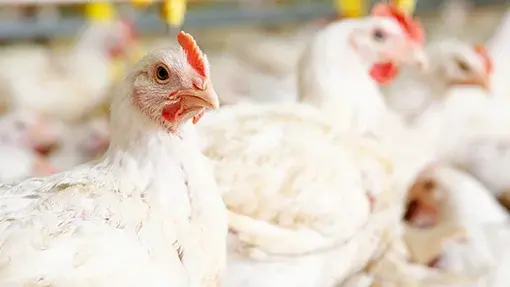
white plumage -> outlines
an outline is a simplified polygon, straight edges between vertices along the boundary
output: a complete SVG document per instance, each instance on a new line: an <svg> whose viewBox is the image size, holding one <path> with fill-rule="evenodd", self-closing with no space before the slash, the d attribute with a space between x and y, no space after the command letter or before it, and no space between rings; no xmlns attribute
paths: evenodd
<svg viewBox="0 0 510 287"><path fill-rule="evenodd" d="M214 161L218 183L229 211L230 239L226 286L332 286L341 282L364 267L375 254L380 253L395 236L393 229L397 224L400 211L399 195L395 193L392 176L393 171L390 156L377 140L363 133L370 131L375 132L387 112L376 85L368 76L368 62L377 62L378 46L373 46L374 51L361 45L370 45L373 26L381 26L403 38L407 37L398 23L387 17L378 17L334 23L320 32L312 41L311 47L305 52L300 69L304 71L300 88L301 98L324 100L318 108L303 104L240 104L224 108L201 123L199 132L205 141L204 153ZM414 48L400 55L399 60L409 63L423 63L421 48L410 45ZM364 52L352 52L351 41L355 41ZM375 214L370 214L370 198L376 199ZM343 60L353 65L344 67ZM364 63L361 54L369 59Z"/></svg>
<svg viewBox="0 0 510 287"><path fill-rule="evenodd" d="M437 210L439 219L431 229L426 229L415 235L416 231L408 230L408 243L411 249L417 253L415 259L420 260L438 256L439 260L438 265L449 271L464 274L476 281L472 284L462 286L505 286L508 282L508 271L510 256L510 250L507 244L510 234L509 217L507 211L502 208L487 189L479 182L468 174L447 166L436 166L422 175L421 177L433 181L433 189L423 194L429 199L418 198L418 204L422 204L429 200ZM451 237L444 233L454 229L461 231L460 236ZM423 245L425 241L417 240L416 236L428 238L427 244Z"/></svg>

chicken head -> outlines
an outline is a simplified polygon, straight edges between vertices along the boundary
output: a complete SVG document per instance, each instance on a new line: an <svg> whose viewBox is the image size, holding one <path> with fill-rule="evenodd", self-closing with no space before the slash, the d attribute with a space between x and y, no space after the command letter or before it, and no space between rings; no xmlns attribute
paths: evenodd
<svg viewBox="0 0 510 287"><path fill-rule="evenodd" d="M438 221L440 209L439 207L440 201L444 199L444 193L441 193L438 189L438 184L433 177L429 176L426 169L420 174L411 187L408 193L407 200L407 207L404 216L404 220L409 224L415 227L422 228L430 227L436 225ZM432 166L427 169L433 168Z"/></svg>
<svg viewBox="0 0 510 287"><path fill-rule="evenodd" d="M193 118L193 123L197 123L203 114L205 109L213 109L219 107L219 100L210 80L209 62L196 43L192 36L184 32L180 32L177 37L181 49L170 54L167 50L158 50L143 58L135 72L132 90L132 102L139 110L153 121L161 125L170 131L176 131L179 125L189 119Z"/></svg>
<svg viewBox="0 0 510 287"><path fill-rule="evenodd" d="M118 58L126 54L138 41L138 36L136 32L134 24L126 20L118 21L114 24L112 28L115 33L111 35L107 46L109 57L113 59Z"/></svg>
<svg viewBox="0 0 510 287"><path fill-rule="evenodd" d="M392 4L385 4L381 3L374 6L371 17L361 26L353 31L351 38L351 44L361 57L373 63L370 69L370 74L372 78L380 84L386 84L392 81L398 74L398 66L402 64L414 66L424 69L428 66L428 58L423 50L424 38L424 31L419 21L415 20L408 16L402 11Z"/></svg>
<svg viewBox="0 0 510 287"><path fill-rule="evenodd" d="M0 121L0 139L2 143L9 144L21 145L37 153L44 155L60 142L64 126L60 122L36 113L28 111L17 111L3 117Z"/></svg>
<svg viewBox="0 0 510 287"><path fill-rule="evenodd" d="M431 53L434 60L432 69L446 80L448 86L457 85L463 85L478 86L486 90L490 90L490 78L492 74L492 61L488 53L483 46L479 45L472 46L459 41L451 40L439 42L432 50Z"/></svg>

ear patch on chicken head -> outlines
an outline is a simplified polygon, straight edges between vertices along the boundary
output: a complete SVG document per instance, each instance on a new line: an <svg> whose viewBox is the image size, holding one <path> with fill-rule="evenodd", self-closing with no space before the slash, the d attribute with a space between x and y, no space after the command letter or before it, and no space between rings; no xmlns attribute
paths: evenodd
<svg viewBox="0 0 510 287"><path fill-rule="evenodd" d="M401 25L403 29L411 40L419 44L424 44L425 40L424 30L422 26L420 21L413 19L407 15L400 9L395 5L391 3L377 3L371 11L371 15L375 16L390 17L397 21Z"/></svg>
<svg viewBox="0 0 510 287"><path fill-rule="evenodd" d="M485 69L488 74L492 72L493 70L493 63L491 58L487 50L483 45L479 44L478 44L474 46L474 49L479 56L483 59L485 67Z"/></svg>
<svg viewBox="0 0 510 287"><path fill-rule="evenodd" d="M186 55L188 63L192 66L195 71L204 77L209 77L209 64L206 57L200 49L197 44L193 37L189 34L185 32L181 31L177 36L178 43L179 43Z"/></svg>

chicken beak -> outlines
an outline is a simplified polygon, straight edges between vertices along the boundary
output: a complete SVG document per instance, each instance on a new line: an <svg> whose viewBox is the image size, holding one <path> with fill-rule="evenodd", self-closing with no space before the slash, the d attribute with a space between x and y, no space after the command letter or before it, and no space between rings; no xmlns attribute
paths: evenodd
<svg viewBox="0 0 510 287"><path fill-rule="evenodd" d="M429 59L427 54L421 45L420 47L416 47L413 51L410 56L407 64L418 69L419 70L423 72L429 69Z"/></svg>
<svg viewBox="0 0 510 287"><path fill-rule="evenodd" d="M490 77L486 75L478 77L475 81L474 84L479 86L480 87L484 90L488 92L491 92L490 81Z"/></svg>
<svg viewBox="0 0 510 287"><path fill-rule="evenodd" d="M490 77L486 75L480 75L470 80L462 81L454 81L453 80L452 85L466 86L477 86L479 87L490 94L491 90L490 85Z"/></svg>
<svg viewBox="0 0 510 287"><path fill-rule="evenodd" d="M219 98L210 81L207 81L203 88L201 88L194 90L193 97L194 98L198 100L196 104L208 109L215 109L219 108Z"/></svg>

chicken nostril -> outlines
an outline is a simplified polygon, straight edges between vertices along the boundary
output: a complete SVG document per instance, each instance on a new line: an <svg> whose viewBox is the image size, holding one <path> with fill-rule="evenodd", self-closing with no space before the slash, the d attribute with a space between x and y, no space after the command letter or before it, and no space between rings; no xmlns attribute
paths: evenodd
<svg viewBox="0 0 510 287"><path fill-rule="evenodd" d="M442 262L442 257L443 256L439 255L437 256L428 262L427 266L433 268L441 269L442 267L441 260Z"/></svg>
<svg viewBox="0 0 510 287"><path fill-rule="evenodd" d="M376 201L374 197L370 195L367 195L369 201L370 209L371 212L374 211Z"/></svg>
<svg viewBox="0 0 510 287"><path fill-rule="evenodd" d="M417 214L419 209L419 204L417 200L412 200L407 204L406 208L406 212L404 215L404 220L407 222L409 222L413 220Z"/></svg>

